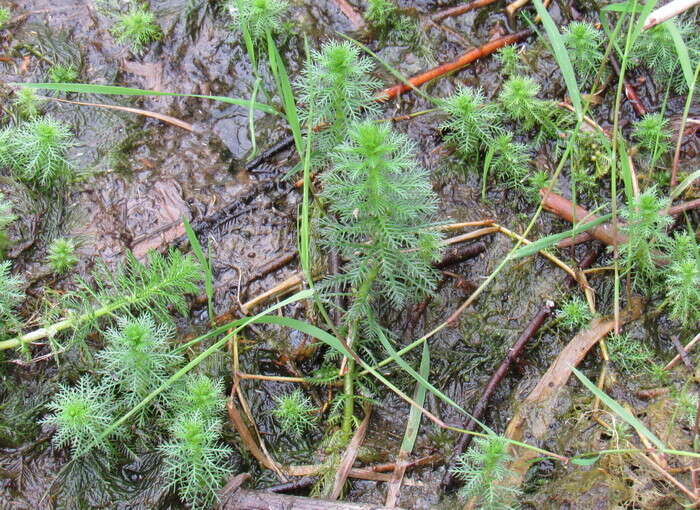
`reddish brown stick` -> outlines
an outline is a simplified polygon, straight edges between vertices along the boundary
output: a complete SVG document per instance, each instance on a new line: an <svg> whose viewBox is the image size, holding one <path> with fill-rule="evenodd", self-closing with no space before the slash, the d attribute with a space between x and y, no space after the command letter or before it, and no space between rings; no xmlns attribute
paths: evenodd
<svg viewBox="0 0 700 510"><path fill-rule="evenodd" d="M464 67L479 59L489 55L502 47L516 43L528 37L532 32L529 30L524 30L489 42L482 46L471 50L464 54L454 61L443 64L417 76L412 77L408 81L411 85L402 83L386 89L379 93L377 97L381 100L388 100L406 92L427 82Z"/></svg>
<svg viewBox="0 0 700 510"><path fill-rule="evenodd" d="M348 0L334 0L336 4L341 11L348 19L351 23L354 30L361 30L365 25L365 21L361 14L355 10L355 8L346 1Z"/></svg>
<svg viewBox="0 0 700 510"><path fill-rule="evenodd" d="M438 12L431 17L431 20L436 23L440 22L447 18L461 15L467 12L487 6L495 2L497 0L474 0L474 1L448 8Z"/></svg>
<svg viewBox="0 0 700 510"><path fill-rule="evenodd" d="M553 305L551 302L546 302L540 309L511 348L499 367L489 380L480 399L471 414L471 417L464 428L471 431L476 424L476 420L480 420L484 413L492 395L502 380L508 372L512 363L514 363L521 354L527 343L537 332L551 312ZM450 461L451 465L456 459L469 445L473 436L469 434L463 434L460 438L455 447L453 456ZM443 478L442 483L443 487L449 487L453 482L453 477L449 469Z"/></svg>
<svg viewBox="0 0 700 510"><path fill-rule="evenodd" d="M574 204L569 200L551 191L547 195L545 189L541 189L540 193L543 198L543 208L548 211L553 213L568 221L574 223L574 217L576 222L590 222L596 220L598 216L591 214L584 208L577 205L574 209ZM559 247L570 246L579 242L583 242L592 238L596 239L607 245L621 244L626 242L626 236L619 232L615 237L612 226L613 225L607 224L597 226L571 240L565 240L556 245ZM700 199L691 200L671 207L667 210L661 213L675 216L700 207Z"/></svg>
<svg viewBox="0 0 700 510"><path fill-rule="evenodd" d="M625 95L635 111L640 117L646 115L647 112L635 89L626 78L623 82ZM611 54L610 58L610 62L615 72L619 77L620 74L620 66L615 56Z"/></svg>

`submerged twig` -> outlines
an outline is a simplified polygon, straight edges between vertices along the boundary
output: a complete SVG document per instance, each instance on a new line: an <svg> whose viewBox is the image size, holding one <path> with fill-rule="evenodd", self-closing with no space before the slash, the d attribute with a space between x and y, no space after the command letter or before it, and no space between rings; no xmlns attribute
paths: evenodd
<svg viewBox="0 0 700 510"><path fill-rule="evenodd" d="M497 0L473 0L473 1L444 9L434 14L430 18L433 22L438 23L449 17L459 16L467 12L487 6L495 2Z"/></svg>
<svg viewBox="0 0 700 510"><path fill-rule="evenodd" d="M473 49L467 52L454 61L443 64L419 75L413 77L408 80L408 84L402 83L386 89L380 92L377 96L379 100L388 100L396 97L427 82L464 67L479 59L489 55L501 48L521 41L532 34L532 30L524 30L519 32L502 37L489 42L478 48Z"/></svg>

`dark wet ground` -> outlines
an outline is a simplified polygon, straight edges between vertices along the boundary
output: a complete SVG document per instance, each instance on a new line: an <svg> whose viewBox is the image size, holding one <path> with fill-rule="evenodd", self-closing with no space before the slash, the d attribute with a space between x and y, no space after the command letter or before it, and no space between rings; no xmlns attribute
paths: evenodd
<svg viewBox="0 0 700 510"><path fill-rule="evenodd" d="M249 173L244 166L251 149L246 108L187 98L68 97L72 99L127 105L164 113L195 124L196 134L129 114L49 102L46 111L74 126L80 142L73 155L76 166L92 172L65 197L46 200L64 203L62 208L26 204L26 213L11 234L17 242L11 252L33 283L30 291L38 295L43 287L64 285L42 277L45 240L55 232L82 238L80 272L88 272L97 259L113 265L130 249L138 251L182 234L172 227L186 214L212 249L217 288L216 309L220 314L234 306L238 291L244 301L281 281L296 271L296 261L238 290L239 269L245 283L264 263L296 248L296 216L301 197L291 181L280 179L296 162L291 151L282 152ZM207 1L168 0L150 3L166 36L139 59L116 45L108 31L110 20L85 0L31 0L9 3L15 13L31 13L1 41L0 55L13 45L28 44L51 61L63 62L80 56L81 81L186 93L249 97L253 82L245 52L227 26L228 20ZM455 327L443 331L431 340L432 376L435 384L469 409L508 348L545 299L558 297L563 275L539 258L529 258L506 270ZM517 232L525 228L533 206L514 195L494 188L485 206L480 200L479 177L472 173L460 180L447 171L460 163L441 154L437 115L427 115L396 125L419 144L419 161L432 171L444 216L459 221L493 218ZM26 431L19 447L0 450L0 509L54 508L51 498L41 499L67 454L52 448L38 426ZM298 30L282 48L290 74L295 77L303 60L301 32L308 34L312 47L338 31L347 32L352 28L333 2L305 2L292 8L292 22ZM551 331L530 349L527 360L500 387L485 420L501 432L511 415L511 396L534 384L568 338ZM315 443L291 444L281 436L267 413L282 385L248 383L245 392L278 461L307 462ZM367 441L376 452L374 462L392 462L403 436L407 405L388 393L374 415ZM493 34L513 30L497 5L444 22L476 47ZM113 483L112 492L97 508L152 508L154 493L141 491L135 473L148 474L147 466L132 465ZM488 59L427 88L432 95L446 98L459 83L484 87L488 96L495 96L500 79L494 59ZM414 509L437 506L443 467L413 471L407 475L421 486L403 488L400 504ZM508 238L489 236L485 255L452 269L476 285L491 272L512 245ZM20 49L9 62L0 62L2 81L44 81L48 62ZM42 405L57 370L50 360L27 367L15 367L14 372ZM465 291L447 281L415 333L441 322L465 297ZM430 60L405 47L383 47L378 54L408 76L431 66ZM250 372L291 375L276 363L276 354L270 342L244 356L244 368ZM256 114L257 146L263 150L289 136L278 117ZM447 32L428 27L431 54L437 62L451 59L466 49ZM557 98L564 95L551 58L533 58L532 67L543 83L543 96ZM416 454L449 453L452 436L425 425L417 443ZM377 503L383 500L384 487L371 482L353 482L348 499ZM410 94L386 106L387 117L430 108L427 102ZM236 469L252 471L261 487L278 482L269 472L263 472L247 458L235 457ZM421 16L456 2L402 2ZM560 230L563 225L544 214L531 238ZM427 407L448 423L459 420L454 412L430 399ZM211 372L226 375L226 358L212 361ZM609 295L609 285L593 279L602 303ZM287 332L269 330L270 338L285 341ZM198 324L207 317L201 307L194 315ZM388 85L394 81L387 72L377 71ZM567 7L566 17L581 15L575 8ZM227 438L236 444L235 433L228 431ZM559 9L554 7L551 14L559 20ZM543 153L539 161L553 165ZM302 308L289 312L302 317ZM607 118L603 108L596 118ZM9 189L19 197L22 190Z"/></svg>

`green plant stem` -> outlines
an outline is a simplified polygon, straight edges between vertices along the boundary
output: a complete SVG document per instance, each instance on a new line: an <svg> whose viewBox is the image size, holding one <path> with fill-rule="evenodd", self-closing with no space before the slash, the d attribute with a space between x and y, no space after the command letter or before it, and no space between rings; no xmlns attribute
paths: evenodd
<svg viewBox="0 0 700 510"><path fill-rule="evenodd" d="M355 360L351 357L347 357L346 372L344 376L344 410L342 426L343 433L349 436L352 430L354 411L354 384ZM366 300L379 271L379 267L376 264L371 270L367 278L359 289L355 299ZM357 336L359 325L359 319L355 319L349 329L349 347L352 348Z"/></svg>

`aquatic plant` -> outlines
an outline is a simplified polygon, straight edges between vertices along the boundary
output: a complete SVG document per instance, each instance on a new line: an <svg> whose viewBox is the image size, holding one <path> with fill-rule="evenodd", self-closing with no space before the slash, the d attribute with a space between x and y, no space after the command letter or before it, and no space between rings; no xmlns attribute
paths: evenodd
<svg viewBox="0 0 700 510"><path fill-rule="evenodd" d="M68 179L73 175L73 171L66 158L67 151L74 145L73 136L68 126L49 117L43 117L25 122L14 128L9 128L0 135L0 141L6 141L6 145L0 156L0 164L8 164L19 179L35 185L46 188Z"/></svg>
<svg viewBox="0 0 700 510"><path fill-rule="evenodd" d="M58 238L53 240L48 249L48 253L47 260L52 270L57 273L63 273L75 266L78 262L78 259L75 255L76 244L72 239L62 238Z"/></svg>
<svg viewBox="0 0 700 510"><path fill-rule="evenodd" d="M571 22L567 27L563 34L563 39L572 64L575 70L579 74L581 84L587 83L594 77L602 62L603 54L601 50L602 33L591 24L587 22Z"/></svg>
<svg viewBox="0 0 700 510"><path fill-rule="evenodd" d="M100 371L105 382L117 389L124 405L134 406L167 380L172 367L183 360L182 356L171 352L169 342L175 330L167 325L157 325L150 315L144 314L137 317L117 317L117 328L110 328L105 331L106 348L96 354L101 363Z"/></svg>
<svg viewBox="0 0 700 510"><path fill-rule="evenodd" d="M626 373L635 374L644 372L648 366L650 359L653 359L654 353L650 348L640 341L631 337L629 334L617 334L611 333L606 341L606 345L609 356L611 360L620 370Z"/></svg>
<svg viewBox="0 0 700 510"><path fill-rule="evenodd" d="M627 222L621 229L627 237L627 241L620 246L620 254L626 273L631 271L635 284L644 286L654 283L658 275L654 260L659 254L660 250L668 246L668 238L664 230L673 222L671 217L661 213L669 206L669 201L658 196L655 187L651 187L641 194L623 209L619 215Z"/></svg>
<svg viewBox="0 0 700 510"><path fill-rule="evenodd" d="M557 112L555 106L549 101L536 98L541 86L531 77L522 75L515 75L504 83L498 99L505 113L514 120L520 122L522 129L529 130L536 126L540 126L549 135L555 135L557 130L554 121Z"/></svg>
<svg viewBox="0 0 700 510"><path fill-rule="evenodd" d="M54 444L59 447L70 445L74 455L85 453L91 445L105 451L109 450L108 442L99 438L112 424L116 407L110 390L95 383L90 376L82 376L75 386L60 385L60 390L48 407L52 414L44 418L41 422L57 427L53 439Z"/></svg>
<svg viewBox="0 0 700 510"><path fill-rule="evenodd" d="M55 64L50 67L48 72L50 81L57 83L68 83L75 82L77 79L79 74L76 69L69 65L65 65Z"/></svg>
<svg viewBox="0 0 700 510"><path fill-rule="evenodd" d="M4 28L11 18L11 13L9 9L5 7L0 7L0 29Z"/></svg>
<svg viewBox="0 0 700 510"><path fill-rule="evenodd" d="M551 177L547 171L541 170L537 170L527 178L527 185L525 190L529 198L534 202L539 203L540 199L540 190L546 188L550 185Z"/></svg>
<svg viewBox="0 0 700 510"><path fill-rule="evenodd" d="M45 327L9 340L0 341L0 350L17 347L25 343L48 337L54 338L57 333L70 329L74 331L74 338L79 339L97 326L100 319L113 314L137 309L140 313L148 313L156 319L165 322L170 320L171 310L184 315L188 309L185 295L198 293L197 281L203 276L202 267L189 256L183 254L178 250L173 250L166 256L153 252L149 253L147 264L139 262L131 253L127 254L125 261L113 272L100 265L93 275L94 285L84 281L80 281L76 290L65 297L61 309L72 311L67 318L53 323Z"/></svg>
<svg viewBox="0 0 700 510"><path fill-rule="evenodd" d="M676 235L670 244L669 251L670 264L664 270L666 293L666 301L670 306L670 317L679 321L685 326L690 327L700 319L700 253L694 235L687 233L682 233Z"/></svg>
<svg viewBox="0 0 700 510"><path fill-rule="evenodd" d="M661 113L651 113L646 115L641 119L635 122L632 135L637 141L638 146L649 154L650 164L652 166L656 163L658 159L669 153L672 147L671 141L673 137L668 128L669 124Z"/></svg>
<svg viewBox="0 0 700 510"><path fill-rule="evenodd" d="M17 218L12 212L12 204L6 197L3 193L0 193L0 233L3 229Z"/></svg>
<svg viewBox="0 0 700 510"><path fill-rule="evenodd" d="M162 38L162 33L161 29L155 22L155 15L144 5L133 5L128 12L119 15L111 31L119 44L129 44L132 52L137 55L141 54L147 45Z"/></svg>
<svg viewBox="0 0 700 510"><path fill-rule="evenodd" d="M253 40L260 40L265 38L267 32L275 33L280 31L283 24L283 17L289 6L288 2L284 0L228 0L224 5L234 20L235 29L241 32L247 32Z"/></svg>
<svg viewBox="0 0 700 510"><path fill-rule="evenodd" d="M18 322L15 316L15 308L24 300L25 296L23 289L25 282L24 278L18 275L11 274L11 261L7 260L0 262L0 320L3 326L2 329L15 326Z"/></svg>
<svg viewBox="0 0 700 510"><path fill-rule="evenodd" d="M212 379L206 375L198 374L199 375L189 374L184 378L182 383L173 394L171 399L174 415L182 415L186 413L198 413L203 417L214 419L219 419L221 414L225 408L226 400L224 396L224 385L222 379Z"/></svg>
<svg viewBox="0 0 700 510"><path fill-rule="evenodd" d="M13 105L21 118L28 119L33 119L39 115L39 107L43 99L37 96L36 91L33 89L22 87L15 92L15 96L13 100Z"/></svg>
<svg viewBox="0 0 700 510"><path fill-rule="evenodd" d="M592 318L592 315L586 302L578 296L575 296L562 303L556 315L559 322L564 328L571 330L578 329L588 324Z"/></svg>
<svg viewBox="0 0 700 510"><path fill-rule="evenodd" d="M501 125L500 112L497 105L487 101L481 89L461 86L456 93L442 102L440 107L449 116L440 126L444 133L443 139L447 143L457 148L462 155L467 157L472 156L478 151L484 149L490 145L494 138L504 133Z"/></svg>
<svg viewBox="0 0 700 510"><path fill-rule="evenodd" d="M352 304L347 314L349 320L367 318L371 301L381 297L395 307L430 293L435 289L437 274L430 264L440 258L440 233L433 228L432 218L437 208L437 198L432 189L427 172L418 166L413 159L415 147L404 135L392 132L389 126L367 121L352 124L349 131L349 139L331 155L332 168L321 176L323 187L322 198L327 201L329 214L322 222L321 243L329 249L336 250L348 261L342 274L333 279L353 289Z"/></svg>
<svg viewBox="0 0 700 510"><path fill-rule="evenodd" d="M506 45L498 50L494 56L501 66L501 74L505 76L511 76L522 72L524 67L521 62L519 55L518 55L516 46L512 45Z"/></svg>
<svg viewBox="0 0 700 510"><path fill-rule="evenodd" d="M688 84L684 78L679 58L673 37L665 25L671 22L675 23L680 37L684 42L688 51L688 55L692 68L696 67L700 54L700 32L698 32L696 22L692 20L680 20L676 19L669 22L663 23L643 31L636 40L631 53L631 61L636 65L640 65L650 70L660 86L670 85L677 93L688 92Z"/></svg>
<svg viewBox="0 0 700 510"><path fill-rule="evenodd" d="M368 0L364 15L365 20L376 30L385 34L391 27L397 16L397 7L391 0Z"/></svg>
<svg viewBox="0 0 700 510"><path fill-rule="evenodd" d="M363 112L370 114L378 110L374 100L374 94L381 82L369 76L373 66L370 60L360 56L358 48L351 43L347 42L330 42L323 45L320 51L311 50L311 57L307 62L297 83L299 91L299 102L305 106L300 112L300 119L311 127L325 125L329 127L316 135L321 152L330 150L338 143L345 139L349 123L360 118Z"/></svg>
<svg viewBox="0 0 700 510"><path fill-rule="evenodd" d="M525 189L525 179L528 173L531 157L530 150L527 145L514 141L512 133L504 133L493 139L489 147L490 161L489 170L499 181L507 183L513 188L520 189Z"/></svg>
<svg viewBox="0 0 700 510"><path fill-rule="evenodd" d="M218 443L221 426L219 422L205 418L198 411L179 416L169 428L171 439L158 448L164 456L164 464L163 475L171 487L176 487L181 498L194 509L210 509L217 500L217 493L232 471L227 461L232 452L229 446Z"/></svg>
<svg viewBox="0 0 700 510"><path fill-rule="evenodd" d="M280 425L283 431L295 437L300 437L309 427L313 426L315 422L314 407L310 399L297 389L291 393L274 398L275 402L275 406L272 411L272 414Z"/></svg>
<svg viewBox="0 0 700 510"><path fill-rule="evenodd" d="M463 454L458 457L456 466L450 470L456 477L464 482L459 494L465 498L476 498L478 507L483 510L504 510L512 508L513 502L519 493L517 488L508 486L503 482L513 474L506 465L513 460L508 451L508 444L503 437L493 435L485 438L474 438L473 445Z"/></svg>

